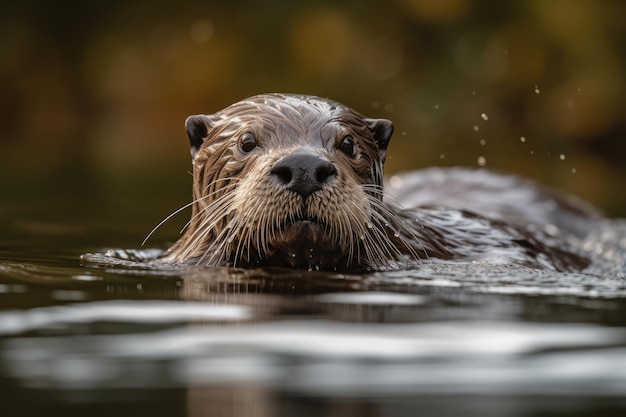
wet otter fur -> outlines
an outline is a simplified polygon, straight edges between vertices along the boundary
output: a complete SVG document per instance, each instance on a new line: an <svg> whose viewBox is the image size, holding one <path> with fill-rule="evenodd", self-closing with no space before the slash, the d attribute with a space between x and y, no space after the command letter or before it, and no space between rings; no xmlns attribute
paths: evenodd
<svg viewBox="0 0 626 417"><path fill-rule="evenodd" d="M563 271L577 271L586 267L590 261L577 244L600 215L594 209L575 199L558 195L527 181L482 171L438 169L393 177L386 197L383 191L383 166L388 145L394 129L391 120L368 118L335 101L311 96L283 94L263 94L240 101L214 114L190 116L186 122L193 164L193 195L191 219L179 240L162 255L160 262L242 267L278 266L291 268L356 272L417 267L422 263L443 261L516 263L532 267Z"/></svg>

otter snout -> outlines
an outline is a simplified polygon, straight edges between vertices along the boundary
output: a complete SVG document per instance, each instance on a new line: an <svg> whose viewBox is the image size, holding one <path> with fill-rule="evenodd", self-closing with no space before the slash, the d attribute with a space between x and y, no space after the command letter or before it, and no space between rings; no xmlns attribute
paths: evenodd
<svg viewBox="0 0 626 417"><path fill-rule="evenodd" d="M286 156L275 163L270 172L274 176L289 190L301 195L305 199L313 193L320 190L337 175L337 171L334 165L327 160L317 155L307 151L297 151Z"/></svg>

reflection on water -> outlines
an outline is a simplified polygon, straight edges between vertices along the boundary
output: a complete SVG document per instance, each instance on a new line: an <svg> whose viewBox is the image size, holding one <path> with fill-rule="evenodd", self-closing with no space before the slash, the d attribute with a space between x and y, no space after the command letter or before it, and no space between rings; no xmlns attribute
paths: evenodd
<svg viewBox="0 0 626 417"><path fill-rule="evenodd" d="M397 394L466 393L524 395L576 395L623 396L626 384L626 330L587 324L544 324L507 321L457 321L406 323L351 323L318 318L290 319L242 324L238 326L209 326L205 323L243 321L248 318L243 310L222 305L199 306L182 303L175 307L169 303L143 303L97 302L68 307L42 309L22 318L25 323L22 330L47 330L58 335L18 337L6 341L2 347L8 375L18 379L25 387L76 390L107 388L164 387L252 380L285 391L328 396L352 396ZM148 325L160 321L166 326L173 322L197 324L121 334L79 334L58 336L60 330L76 323L119 322L124 312L127 324ZM9 324L0 330L16 333L15 318L5 312L0 319ZM145 362L139 373L129 364L135 361ZM164 312L171 311L173 316L163 319ZM33 325L39 315L47 318Z"/></svg>
<svg viewBox="0 0 626 417"><path fill-rule="evenodd" d="M53 247L57 231L44 241L24 240L22 250L0 246L0 386L2 415L57 415L280 416L284 415L411 416L418 412L446 416L516 416L566 414L620 415L626 408L626 281L618 274L598 275L589 270L578 274L538 271L517 266L476 264L426 264L417 270L355 275L273 269L247 270L220 268L157 266L144 261L159 252L96 251L68 238L58 252L46 257L36 248ZM621 257L620 244L609 246L609 230L601 233L608 260ZM94 252L80 260L80 253Z"/></svg>

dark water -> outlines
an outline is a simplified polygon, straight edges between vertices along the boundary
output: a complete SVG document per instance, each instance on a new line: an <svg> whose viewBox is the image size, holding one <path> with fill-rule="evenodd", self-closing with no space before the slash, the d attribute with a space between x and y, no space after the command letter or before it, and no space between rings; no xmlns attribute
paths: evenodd
<svg viewBox="0 0 626 417"><path fill-rule="evenodd" d="M415 271L350 275L274 270L244 270L196 267L160 269L104 256L105 242L114 242L117 247L137 247L154 222L131 211L98 216L91 211L62 221L49 212L43 219L20 207L4 211L0 249L0 416L54 415L247 416L469 416L622 415L626 410L626 280L618 273L608 275L551 273L509 266L427 264ZM626 253L623 222L613 222L597 235L598 249L607 253L607 262L622 259ZM80 260L81 253L97 254Z"/></svg>

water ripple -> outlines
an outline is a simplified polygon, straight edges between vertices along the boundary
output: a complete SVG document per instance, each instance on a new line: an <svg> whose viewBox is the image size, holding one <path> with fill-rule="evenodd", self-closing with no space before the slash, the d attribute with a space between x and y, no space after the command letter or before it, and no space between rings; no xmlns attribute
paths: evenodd
<svg viewBox="0 0 626 417"><path fill-rule="evenodd" d="M288 391L329 395L364 395L397 393L462 393L618 396L626 396L626 329L580 324L542 324L488 321L396 324L351 324L319 320L298 320L239 325L219 328L203 326L182 327L142 334L59 337L43 337L13 338L0 345L0 354L11 376L21 380L25 386L44 388L83 389L180 386L184 384L252 380Z"/></svg>

